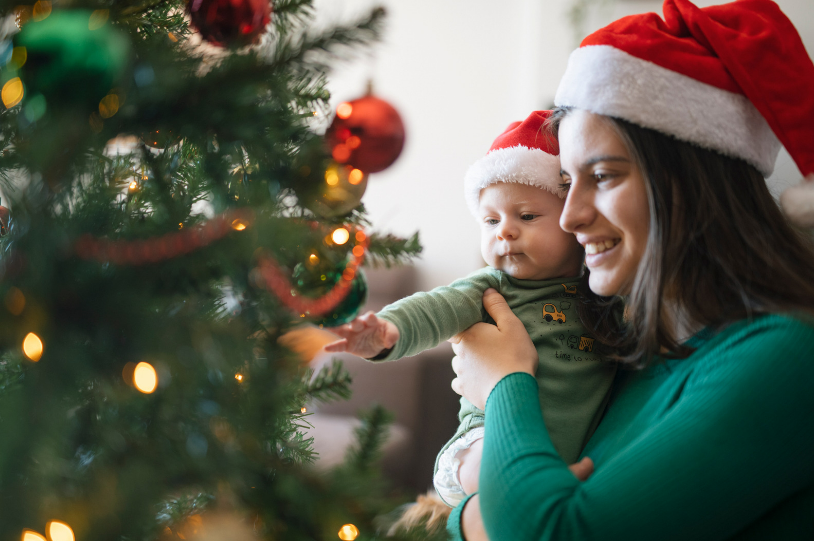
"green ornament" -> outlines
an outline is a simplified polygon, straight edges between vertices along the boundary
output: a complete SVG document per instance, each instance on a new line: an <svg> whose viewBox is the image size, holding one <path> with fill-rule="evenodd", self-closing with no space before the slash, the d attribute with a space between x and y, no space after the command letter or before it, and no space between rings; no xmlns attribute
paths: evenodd
<svg viewBox="0 0 814 541"><path fill-rule="evenodd" d="M25 47L25 60L20 69L20 76L26 86L26 95L31 96L42 94L49 102L75 104L80 103L95 106L113 87L123 74L130 58L131 47L128 37L94 12L82 10L55 10L42 21L28 21L15 39L15 47Z"/></svg>
<svg viewBox="0 0 814 541"><path fill-rule="evenodd" d="M368 289L367 281L362 271L358 270L356 275L352 282L350 290L344 300L333 310L313 323L327 327L338 326L350 322L358 315L367 299Z"/></svg>

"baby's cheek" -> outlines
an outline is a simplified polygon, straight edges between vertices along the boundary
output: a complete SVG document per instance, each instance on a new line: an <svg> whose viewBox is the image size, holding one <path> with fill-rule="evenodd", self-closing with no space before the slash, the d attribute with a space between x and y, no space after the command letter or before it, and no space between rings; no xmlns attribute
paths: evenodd
<svg viewBox="0 0 814 541"><path fill-rule="evenodd" d="M493 239L487 236L482 236L481 241L481 254L484 261L489 265L495 267L497 258L495 254L494 245Z"/></svg>

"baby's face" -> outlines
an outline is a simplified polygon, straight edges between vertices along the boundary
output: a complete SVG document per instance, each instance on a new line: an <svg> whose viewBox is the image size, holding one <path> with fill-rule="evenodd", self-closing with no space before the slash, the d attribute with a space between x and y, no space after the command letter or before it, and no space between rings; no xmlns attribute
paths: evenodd
<svg viewBox="0 0 814 541"><path fill-rule="evenodd" d="M580 275L584 254L583 249L573 234L564 232L559 225L559 219L565 202L556 195L536 187L515 183L495 183L481 190L479 202L479 216L481 224L481 249L484 260L491 266L519 279L539 280Z"/></svg>

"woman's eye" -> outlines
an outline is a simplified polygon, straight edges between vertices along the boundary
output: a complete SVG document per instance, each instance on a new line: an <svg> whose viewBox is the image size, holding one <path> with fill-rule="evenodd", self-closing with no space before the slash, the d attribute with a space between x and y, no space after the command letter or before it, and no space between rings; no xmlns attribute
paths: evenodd
<svg viewBox="0 0 814 541"><path fill-rule="evenodd" d="M559 184L559 189L564 192L568 192L570 188L571 183L570 182L563 182Z"/></svg>
<svg viewBox="0 0 814 541"><path fill-rule="evenodd" d="M593 175L596 182L603 182L609 180L614 177L613 176L613 175L606 173L599 172L595 172Z"/></svg>

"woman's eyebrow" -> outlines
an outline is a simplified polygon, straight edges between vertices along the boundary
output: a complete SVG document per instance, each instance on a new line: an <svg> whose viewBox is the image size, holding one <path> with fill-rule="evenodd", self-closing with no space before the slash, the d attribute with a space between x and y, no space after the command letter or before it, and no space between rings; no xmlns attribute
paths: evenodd
<svg viewBox="0 0 814 541"><path fill-rule="evenodd" d="M621 162L630 163L630 159L622 156L604 155L594 157L584 162L580 167L582 169L586 168L601 162Z"/></svg>

